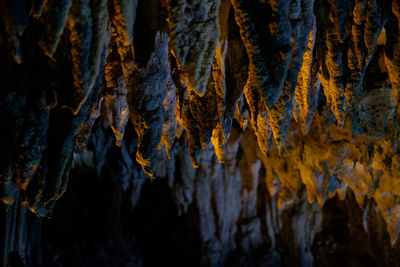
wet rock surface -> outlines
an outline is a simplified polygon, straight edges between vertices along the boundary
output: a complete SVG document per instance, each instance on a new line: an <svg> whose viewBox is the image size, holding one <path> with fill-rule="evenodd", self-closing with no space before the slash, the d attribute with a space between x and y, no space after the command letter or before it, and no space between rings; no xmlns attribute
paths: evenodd
<svg viewBox="0 0 400 267"><path fill-rule="evenodd" d="M254 1L230 0L184 1L110 0L16 1L0 1L0 149L0 257L2 266L173 266L399 266L400 207L399 100L399 3L395 1L260 0Z"/></svg>

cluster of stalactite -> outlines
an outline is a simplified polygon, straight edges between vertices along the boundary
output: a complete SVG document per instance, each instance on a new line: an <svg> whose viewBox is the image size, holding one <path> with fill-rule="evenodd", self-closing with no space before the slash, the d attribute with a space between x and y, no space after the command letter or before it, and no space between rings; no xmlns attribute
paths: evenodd
<svg viewBox="0 0 400 267"><path fill-rule="evenodd" d="M0 110L1 118L0 198L6 207L22 204L41 217L50 216L56 202L67 189L69 174L75 159L85 150L95 123L113 131L115 147L124 147L124 136L130 131L135 133L137 142L128 150L150 179L160 177L160 165L176 160L177 153L186 152L179 160L190 159L192 167L204 170L204 177L212 178L202 159L215 156L225 171L240 169L239 177L249 199L259 184L258 179L264 179L269 193L275 199L278 210L293 205L305 187L308 202L322 205L335 195L344 200L347 190L354 192L355 200L368 215L368 200L373 200L383 217L393 246L400 233L400 162L398 149L400 114L398 108L400 84L400 5L397 1L259 0L255 1L237 0L107 0L6 0L0 2ZM191 203L193 193L176 194L182 203ZM186 174L185 187L190 187L190 170L185 168L180 171ZM159 159L159 150L165 150L167 158ZM212 216L213 212L204 210L204 217ZM241 145L236 145L227 143L239 140ZM260 167L266 172L259 178Z"/></svg>

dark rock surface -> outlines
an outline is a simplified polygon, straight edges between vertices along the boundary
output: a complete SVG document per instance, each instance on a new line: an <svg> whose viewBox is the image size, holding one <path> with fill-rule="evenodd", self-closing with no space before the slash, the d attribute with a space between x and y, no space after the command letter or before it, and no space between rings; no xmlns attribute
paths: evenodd
<svg viewBox="0 0 400 267"><path fill-rule="evenodd" d="M0 258L2 266L177 266L400 266L400 157L399 152L400 114L398 110L400 78L400 5L398 1L315 0L230 0L61 0L0 1L0 159Z"/></svg>

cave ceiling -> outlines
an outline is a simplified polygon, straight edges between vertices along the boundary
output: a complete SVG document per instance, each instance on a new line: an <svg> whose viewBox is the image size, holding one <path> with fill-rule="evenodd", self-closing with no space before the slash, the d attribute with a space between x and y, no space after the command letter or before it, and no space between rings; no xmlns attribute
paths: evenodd
<svg viewBox="0 0 400 267"><path fill-rule="evenodd" d="M400 161L399 144L400 122L399 96L400 88L400 3L396 1L372 0L252 0L139 0L0 0L0 126L2 134L0 141L0 200L7 209L18 203L40 217L51 217L55 205L67 190L71 170L83 162L95 166L100 173L103 165L98 155L113 148L120 149L128 158L114 159L120 173L157 180L167 176L183 178L169 180L181 212L185 213L192 202L203 203L221 195L216 187L226 188L223 203L241 210L240 214L223 215L224 207L213 207L214 213L198 204L202 215L200 225L209 219L215 221L214 226L201 225L203 242L210 241L217 228L221 231L221 240L232 234L234 222L245 213L253 214L255 194L262 180L268 196L273 199L278 213L293 207L308 211L307 220L318 221L317 211L331 198L345 199L350 191L366 219L373 205L382 216L391 245L396 245L400 232ZM113 133L107 142L95 144L100 134ZM231 191L236 191L243 204L234 204L235 195L229 196ZM221 185L201 181L201 176L215 182L221 179ZM279 224L269 217L271 228L280 228ZM141 167L132 172L132 162ZM310 225L308 236L315 235ZM217 221L227 216L231 221ZM368 229L368 220L364 219L364 227ZM255 221L249 228L258 227Z"/></svg>

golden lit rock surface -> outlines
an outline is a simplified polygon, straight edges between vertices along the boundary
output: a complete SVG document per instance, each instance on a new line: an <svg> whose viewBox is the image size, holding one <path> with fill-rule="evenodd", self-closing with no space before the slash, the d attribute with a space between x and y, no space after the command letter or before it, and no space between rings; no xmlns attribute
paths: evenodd
<svg viewBox="0 0 400 267"><path fill-rule="evenodd" d="M0 253L4 266L15 251L29 266L40 255L47 265L60 264L56 251L29 252L28 246L41 244L38 237L32 237L42 219L29 216L50 217L71 189L80 201L72 205L73 213L97 197L97 185L109 182L98 194L107 196L110 205L102 204L114 228L102 256L120 260L121 265L142 265L142 259L150 265L159 263L144 250L148 241L137 228L148 234L145 220L154 215L157 219L148 228L171 231L175 241L193 243L193 247L181 244L185 266L194 258L204 266L240 265L247 266L290 265L343 266L349 262L362 266L371 262L377 266L398 262L400 253L400 157L399 153L400 113L398 108L400 83L400 5L398 1L312 0L162 0L47 0L17 1L5 0L0 3L0 102L1 126L0 187L2 240ZM111 244L126 246L119 251L130 259L112 255ZM84 185L87 198L75 192ZM170 256L168 263L177 264L179 257ZM168 253L174 249L157 239ZM91 179L92 189L85 181L76 177ZM152 237L166 236L157 232ZM360 247L349 252L351 246Z"/></svg>

